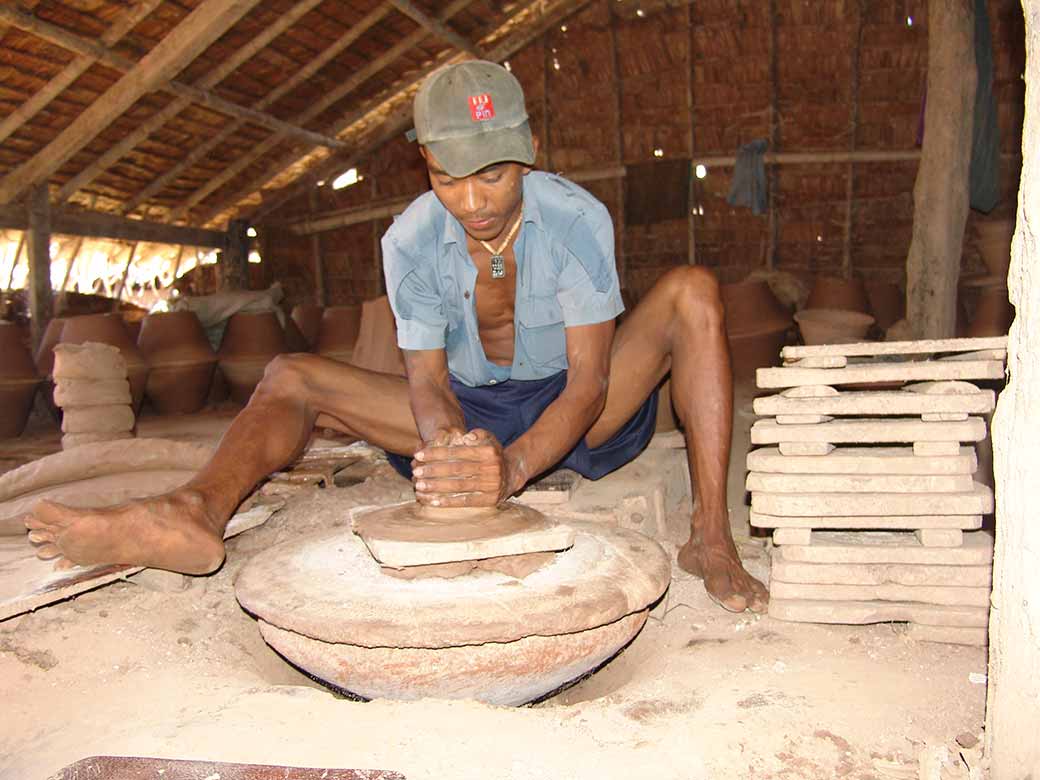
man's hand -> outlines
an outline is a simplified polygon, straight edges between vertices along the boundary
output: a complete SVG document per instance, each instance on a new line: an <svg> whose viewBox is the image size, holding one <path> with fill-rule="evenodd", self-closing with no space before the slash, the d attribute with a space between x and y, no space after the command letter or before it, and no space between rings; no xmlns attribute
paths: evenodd
<svg viewBox="0 0 1040 780"><path fill-rule="evenodd" d="M500 443L490 432L479 428L465 433L454 431L438 431L416 454L412 464L416 498L420 504L442 507L467 507L494 506L510 496L524 484L517 468L506 456Z"/></svg>

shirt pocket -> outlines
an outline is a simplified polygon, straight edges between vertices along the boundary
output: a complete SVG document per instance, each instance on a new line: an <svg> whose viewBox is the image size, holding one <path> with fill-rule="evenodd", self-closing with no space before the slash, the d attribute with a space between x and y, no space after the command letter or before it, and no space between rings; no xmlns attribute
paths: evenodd
<svg viewBox="0 0 1040 780"><path fill-rule="evenodd" d="M563 311L555 296L548 297L532 297L523 303L519 317L519 341L524 353L536 365L557 370L567 369L566 346L566 338Z"/></svg>

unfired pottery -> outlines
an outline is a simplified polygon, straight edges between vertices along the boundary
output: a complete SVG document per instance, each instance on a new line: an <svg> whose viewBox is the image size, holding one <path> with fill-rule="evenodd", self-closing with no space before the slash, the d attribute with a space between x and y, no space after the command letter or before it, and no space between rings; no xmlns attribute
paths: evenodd
<svg viewBox="0 0 1040 780"><path fill-rule="evenodd" d="M874 321L873 317L868 314L848 310L826 309L805 309L793 315L801 331L804 343L808 345L850 343L862 341Z"/></svg>
<svg viewBox="0 0 1040 780"><path fill-rule="evenodd" d="M246 404L260 380L268 363L276 356L288 350L283 330L274 312L268 311L257 313L238 313L231 317L228 321L218 354L220 369L228 384L231 398L239 404Z"/></svg>
<svg viewBox="0 0 1040 780"><path fill-rule="evenodd" d="M123 320L119 314L93 314L67 318L61 332L60 343L67 344L83 344L89 342L108 344L119 349L126 363L127 375L130 383L134 410L139 409L144 395L148 372L148 363L131 338Z"/></svg>
<svg viewBox="0 0 1040 780"><path fill-rule="evenodd" d="M358 305L327 307L322 314L315 350L319 355L341 362L351 362L355 346L358 340L362 315L362 306Z"/></svg>
<svg viewBox="0 0 1040 780"><path fill-rule="evenodd" d="M496 704L517 705L540 698L595 669L631 641L645 622L647 609L664 593L670 578L670 560L657 543L641 534L600 524L567 521L576 533L573 546L522 579L487 571L446 579L407 580L384 575L359 538L343 527L292 540L260 552L241 569L236 581L236 594L243 607L259 618L263 637L292 663L334 686L368 698L472 698Z"/></svg>
<svg viewBox="0 0 1040 780"><path fill-rule="evenodd" d="M292 309L291 318L299 329L307 343L309 350L316 351L323 315L323 307L313 303L299 303Z"/></svg>
<svg viewBox="0 0 1040 780"><path fill-rule="evenodd" d="M827 276L817 276L814 280L813 286L806 304L806 309L821 309L844 310L869 314L870 306L865 287L861 279L855 277L849 280Z"/></svg>
<svg viewBox="0 0 1040 780"><path fill-rule="evenodd" d="M405 372L402 352L397 345L396 326L394 317L386 295L363 303L358 336L350 363L359 367L373 371L404 376Z"/></svg>
<svg viewBox="0 0 1040 780"><path fill-rule="evenodd" d="M142 325L138 345L148 360L151 368L146 387L148 398L162 414L179 414L196 412L205 405L217 359L194 312L186 311L153 313L145 318Z"/></svg>
<svg viewBox="0 0 1040 780"><path fill-rule="evenodd" d="M18 436L22 433L32 406L33 399L40 382L30 353L22 340L20 329L12 323L0 321L0 439Z"/></svg>

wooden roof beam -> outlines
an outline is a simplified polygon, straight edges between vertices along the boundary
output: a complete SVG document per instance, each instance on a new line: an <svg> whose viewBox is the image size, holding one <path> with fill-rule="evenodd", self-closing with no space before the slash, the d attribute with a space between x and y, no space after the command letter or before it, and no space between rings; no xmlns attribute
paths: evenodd
<svg viewBox="0 0 1040 780"><path fill-rule="evenodd" d="M367 14L334 42L278 87L252 107L260 111L272 105L293 89L310 78L372 27L390 13L390 5L384 2ZM122 213L131 213L140 205L175 181L213 149L230 137L243 126L244 122L232 122L216 134L197 145L173 167L153 181L143 190L124 205Z"/></svg>
<svg viewBox="0 0 1040 780"><path fill-rule="evenodd" d="M348 94L413 48L429 34L423 27L402 39L395 45L353 75L313 105L299 119L302 123L315 119ZM284 136L274 135L250 150L217 176L212 178L201 188L190 195L186 200L172 215L173 222L185 215L196 205L217 189L241 174L248 166L286 140ZM441 15L442 22L456 14L476 0L454 0ZM281 173L282 168L271 171L271 175Z"/></svg>
<svg viewBox="0 0 1040 780"><path fill-rule="evenodd" d="M393 6L432 34L456 48L469 54L476 59L484 59L486 55L479 47L454 31L450 26L436 18L430 16L419 8L410 0L389 0Z"/></svg>
<svg viewBox="0 0 1040 780"><path fill-rule="evenodd" d="M360 160L405 130L412 123L411 100L385 118L384 123L388 130L349 155L330 158L275 194L249 215L252 222L258 221L321 180L327 179L337 171L351 168ZM502 30L520 28L521 32L502 41L486 54L489 60L497 62L503 61L549 29L580 10L592 0L562 0L546 5L539 0L533 0L489 37L498 39ZM435 63L419 73L388 96L375 99L362 109L351 113L335 124L334 130L338 133L356 123L363 121L375 111L385 112L385 107L414 91L429 74L444 63ZM204 225L226 209L259 190L270 177L266 176L248 184L231 197L203 215L199 222ZM287 156L271 167L282 171L297 161Z"/></svg>
<svg viewBox="0 0 1040 780"><path fill-rule="evenodd" d="M0 123L0 143L32 118L85 72L97 60L94 56L80 54L67 65L42 88L17 108ZM128 8L118 15L111 26L101 35L100 42L107 47L113 46L154 10L164 0L146 0Z"/></svg>

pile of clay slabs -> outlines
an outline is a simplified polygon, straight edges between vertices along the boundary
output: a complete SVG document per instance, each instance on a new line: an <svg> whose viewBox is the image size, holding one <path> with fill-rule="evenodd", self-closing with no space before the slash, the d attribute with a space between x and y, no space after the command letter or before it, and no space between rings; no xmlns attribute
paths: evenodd
<svg viewBox="0 0 1040 780"><path fill-rule="evenodd" d="M755 399L754 410L762 418L752 426L747 485L751 495L751 525L773 530L770 616L790 621L855 624L904 621L915 638L969 644L985 644L992 566L992 537L981 529L983 516L993 512L993 489L977 480L976 444L987 438L986 417L995 406L995 392L978 385L1005 378L1006 337L788 347L783 350L784 366L757 370L758 387L776 392Z"/></svg>

